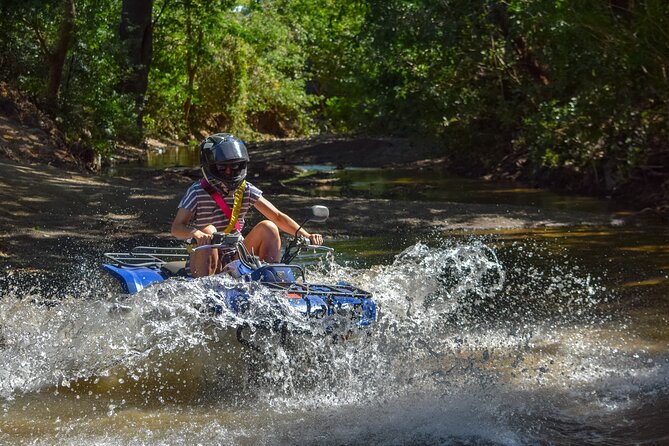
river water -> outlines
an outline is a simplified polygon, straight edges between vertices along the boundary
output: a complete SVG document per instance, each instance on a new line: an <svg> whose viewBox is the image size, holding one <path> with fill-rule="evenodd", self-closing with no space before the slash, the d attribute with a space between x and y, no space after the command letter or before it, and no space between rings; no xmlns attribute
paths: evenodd
<svg viewBox="0 0 669 446"><path fill-rule="evenodd" d="M669 312L669 233L664 226L617 226L445 232L428 232L401 238L390 232L376 238L332 240L338 256L308 270L309 281L333 283L343 279L374 293L381 317L374 326L356 330L346 339L328 334L327 321L306 320L286 312L281 296L267 292L254 295L250 311L242 316L226 311L215 315L202 310L216 288L232 286L231 279L223 277L161 283L131 297L121 296L95 269L85 268L56 300L46 291L50 284L35 282L29 287L10 276L4 279L0 313L0 444L172 445L176 444L473 445L580 444L669 444ZM362 181L349 171L340 186L357 193L401 199L408 176L375 172L373 181ZM610 212L608 203L525 190L514 193L505 188L510 200L538 206L581 206L596 212ZM449 179L448 185L432 181L429 199L476 200L472 190L488 190L478 198L487 201L494 187L466 180ZM272 328L250 330L248 335L258 349L244 348L230 334L236 326L272 321L283 317L293 329L285 343ZM422 199L409 189L411 199Z"/></svg>

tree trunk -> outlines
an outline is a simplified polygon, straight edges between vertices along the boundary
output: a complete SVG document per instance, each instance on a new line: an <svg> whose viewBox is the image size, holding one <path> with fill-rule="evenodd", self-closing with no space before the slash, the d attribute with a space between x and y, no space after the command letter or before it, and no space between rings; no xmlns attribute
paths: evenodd
<svg viewBox="0 0 669 446"><path fill-rule="evenodd" d="M548 70L538 59L528 45L525 39L521 36L512 36L511 29L511 22L506 5L501 3L493 9L491 17L493 22L498 25L500 30L506 41L511 43L517 55L519 64L534 81L543 85L548 85L549 81Z"/></svg>
<svg viewBox="0 0 669 446"><path fill-rule="evenodd" d="M199 67L201 48L204 34L201 28L198 32L197 42L194 49L190 47L187 53L187 97L183 107L184 109L184 121L187 126L189 125L190 115L192 108L192 100L194 91L195 79ZM193 36L189 35L189 39Z"/></svg>
<svg viewBox="0 0 669 446"><path fill-rule="evenodd" d="M148 78L152 55L152 14L153 0L123 0L120 27L120 35L121 41L124 46L125 58L125 67L127 74L121 85L121 91L134 97L139 130L142 130L142 121L146 90L148 86Z"/></svg>
<svg viewBox="0 0 669 446"><path fill-rule="evenodd" d="M60 88L64 66L68 51L70 47L74 33L75 21L76 14L74 0L63 0L64 8L63 19L60 25L57 43L49 55L49 74L46 97L48 105L51 107L56 107L58 93Z"/></svg>

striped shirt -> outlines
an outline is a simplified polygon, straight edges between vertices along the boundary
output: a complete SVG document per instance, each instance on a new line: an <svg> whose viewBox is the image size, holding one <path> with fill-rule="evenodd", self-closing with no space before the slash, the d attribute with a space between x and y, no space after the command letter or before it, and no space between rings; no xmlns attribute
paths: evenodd
<svg viewBox="0 0 669 446"><path fill-rule="evenodd" d="M191 185L179 203L178 207L185 209L192 213L192 218L189 224L194 227L200 229L210 224L216 227L217 231L222 231L227 227L229 220L214 200L202 186L198 180ZM244 216L250 208L262 195L262 191L254 186L247 181L238 220L241 229L245 222ZM219 191L219 192L232 211L234 201L234 191L228 192Z"/></svg>

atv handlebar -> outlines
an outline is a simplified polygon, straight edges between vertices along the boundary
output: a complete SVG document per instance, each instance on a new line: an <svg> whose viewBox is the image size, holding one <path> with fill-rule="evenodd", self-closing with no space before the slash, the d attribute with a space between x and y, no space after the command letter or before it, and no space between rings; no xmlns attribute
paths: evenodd
<svg viewBox="0 0 669 446"><path fill-rule="evenodd" d="M225 247L233 249L234 247L221 243L217 243L219 244L214 244L204 245L198 246L191 249L192 252L198 251L203 249L218 248L225 248Z"/></svg>
<svg viewBox="0 0 669 446"><path fill-rule="evenodd" d="M305 237L298 237L296 244L300 249L321 250L319 251L333 252L335 249L322 245L314 245L310 244L310 240Z"/></svg>
<svg viewBox="0 0 669 446"><path fill-rule="evenodd" d="M192 248L192 251L197 251L202 249L217 248L224 248L237 249L239 245L243 242L243 238L240 234L236 233L232 234L227 234L218 232L213 234L212 239L213 243L206 245L197 246ZM187 242L192 246L195 245L193 239L189 239Z"/></svg>
<svg viewBox="0 0 669 446"><path fill-rule="evenodd" d="M281 263L288 264L304 249L329 253L335 250L326 246L310 244L310 240L304 237L299 236L298 234L303 225L308 222L323 222L328 218L329 214L328 207L316 205L310 208L310 214L298 228L293 238L288 244L285 249L281 259ZM238 233L226 234L217 232L213 234L211 244L192 247L192 251L196 251L204 249L221 248L228 248L231 250L236 250L242 260L250 257L243 242L243 237ZM193 246L192 239L188 241Z"/></svg>
<svg viewBox="0 0 669 446"><path fill-rule="evenodd" d="M217 248L231 248L229 249L237 248L238 244L242 243L243 237L236 235L218 233L214 233L214 239L218 235L221 240L219 243L214 243L206 245L203 245L192 248L192 251L196 251L204 249ZM318 250L328 252L333 252L335 249L322 245L311 245L309 239L303 237L298 238L297 246L302 249ZM191 246L193 243L191 240Z"/></svg>

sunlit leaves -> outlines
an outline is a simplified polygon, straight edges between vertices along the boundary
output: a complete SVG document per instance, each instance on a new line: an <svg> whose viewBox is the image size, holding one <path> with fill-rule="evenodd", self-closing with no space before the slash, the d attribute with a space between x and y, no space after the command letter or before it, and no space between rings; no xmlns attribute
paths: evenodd
<svg viewBox="0 0 669 446"><path fill-rule="evenodd" d="M178 133L222 131L230 131L245 137L257 137L265 133L281 136L308 131L310 101L305 90L305 52L300 42L301 36L292 19L279 13L283 6L282 2L238 3L204 0L191 1L165 9L161 28L156 30L156 59L151 73L150 98L150 125L154 132L167 128ZM186 121L182 110L186 102L193 105Z"/></svg>

